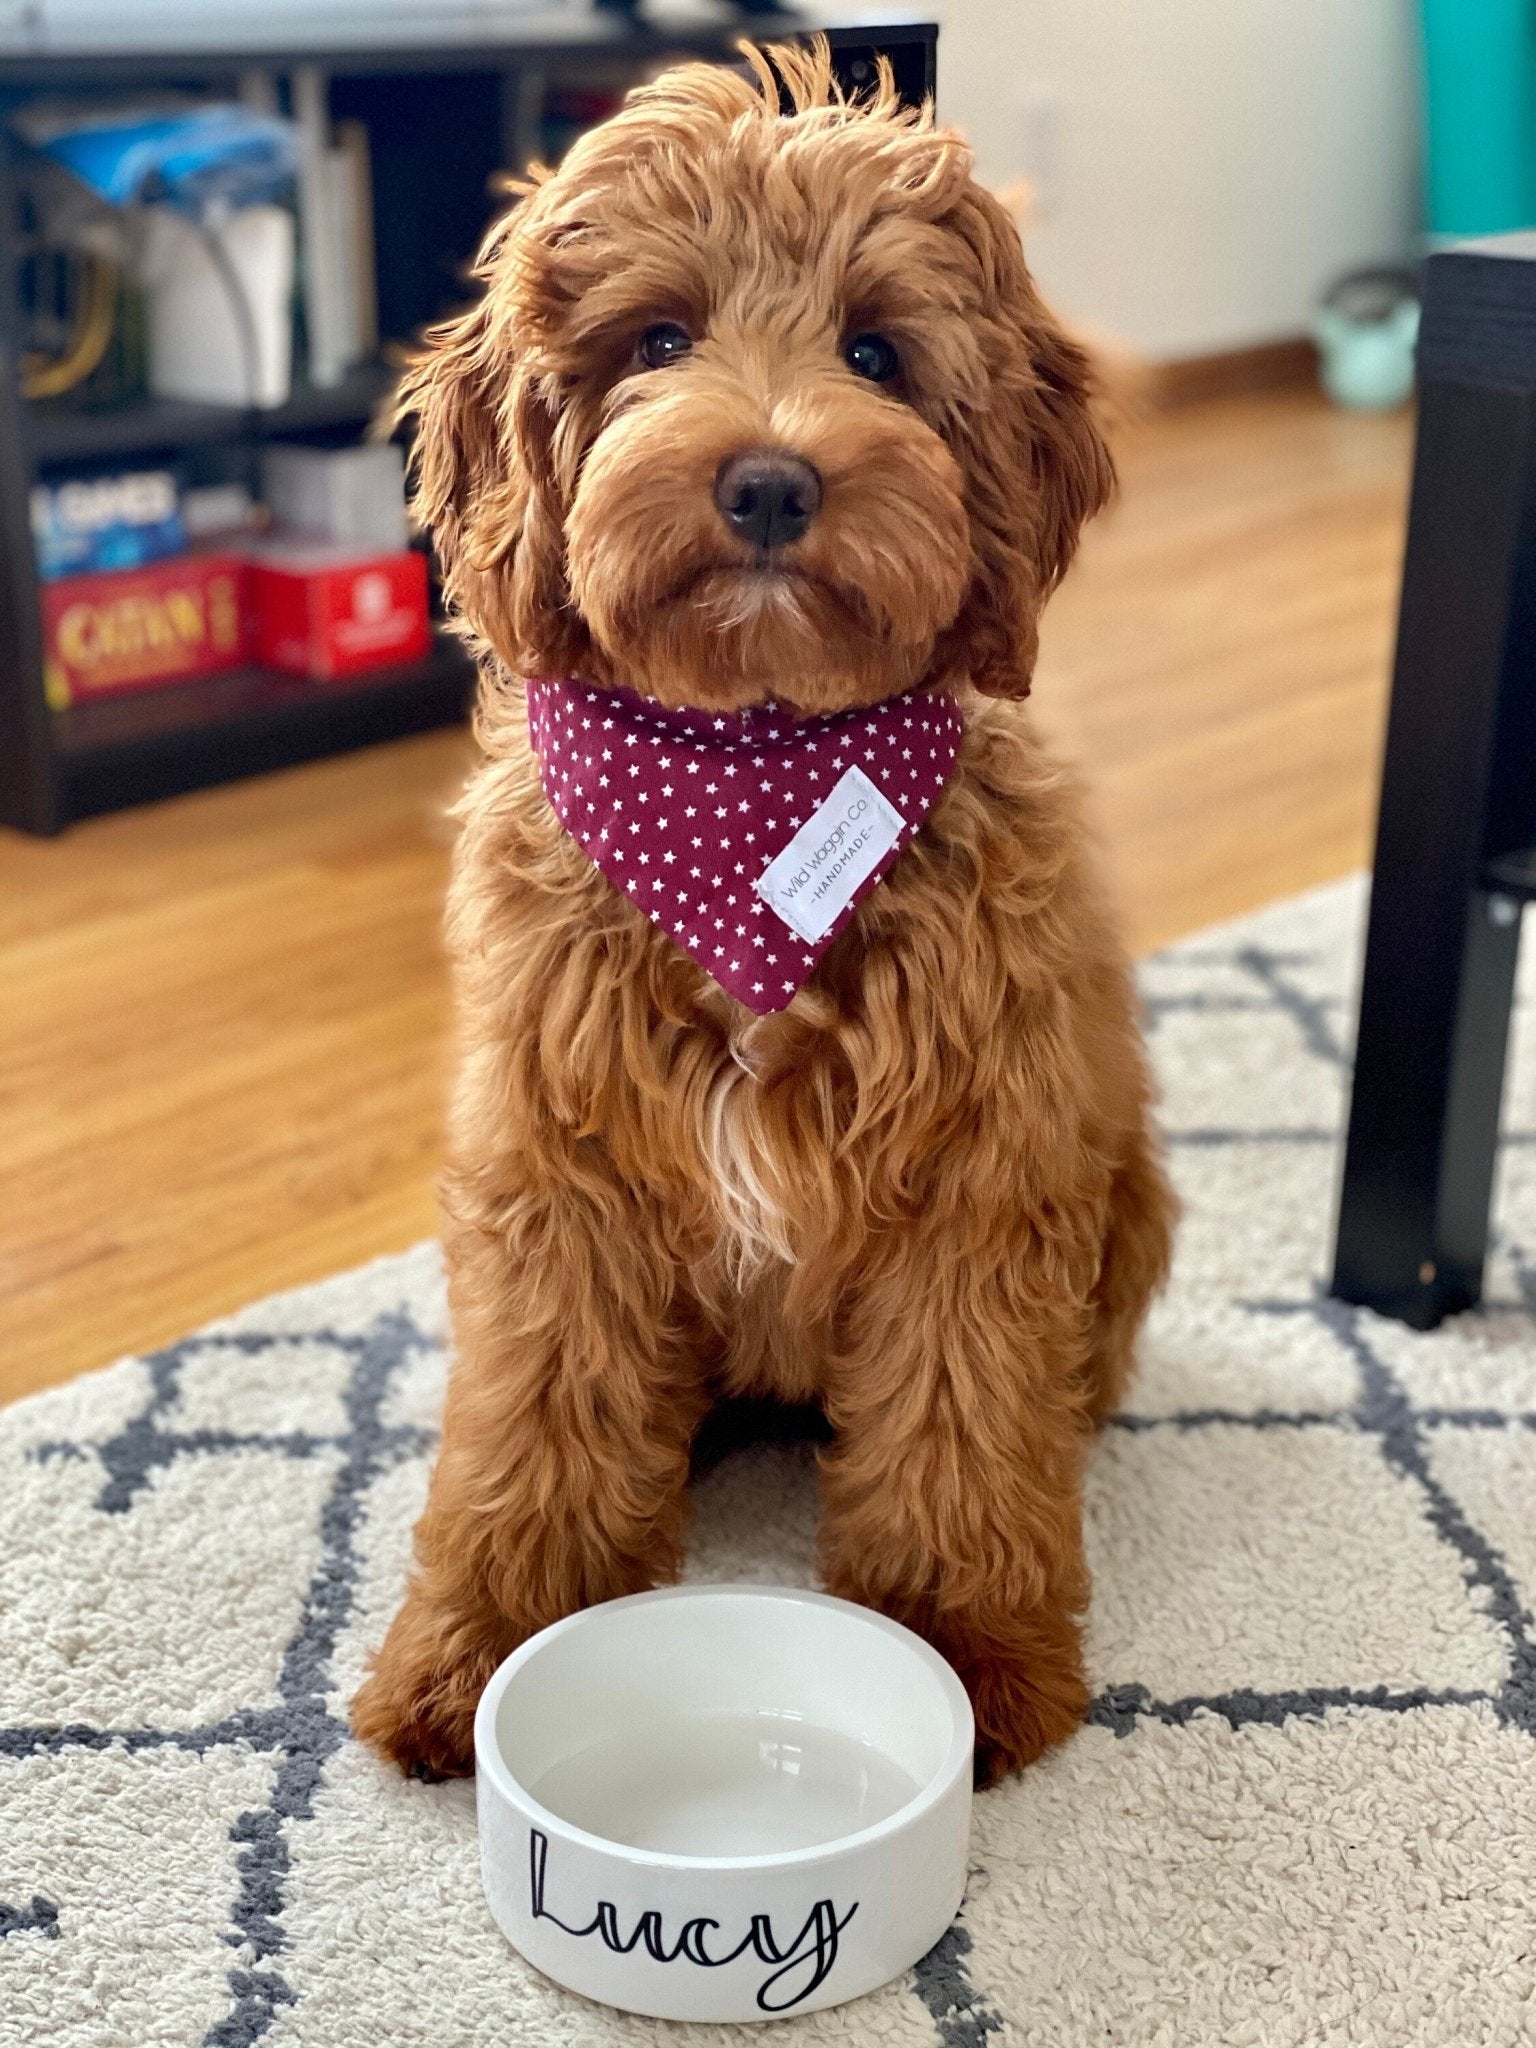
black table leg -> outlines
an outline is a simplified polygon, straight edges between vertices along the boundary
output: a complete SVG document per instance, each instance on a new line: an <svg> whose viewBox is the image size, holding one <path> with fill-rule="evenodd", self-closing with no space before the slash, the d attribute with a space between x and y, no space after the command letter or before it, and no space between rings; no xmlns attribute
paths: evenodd
<svg viewBox="0 0 1536 2048"><path fill-rule="evenodd" d="M1521 908L1536 870L1522 852L1536 837L1536 237L1432 258L1421 357L1421 408L1333 1284L1334 1293L1425 1329L1480 1298Z"/></svg>

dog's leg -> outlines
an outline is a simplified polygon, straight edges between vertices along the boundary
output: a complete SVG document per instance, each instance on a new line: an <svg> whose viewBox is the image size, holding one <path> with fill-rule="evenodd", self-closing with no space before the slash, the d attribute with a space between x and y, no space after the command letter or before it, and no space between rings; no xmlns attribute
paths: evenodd
<svg viewBox="0 0 1536 2048"><path fill-rule="evenodd" d="M457 1362L451 1374L442 1446L415 1541L417 1568L351 1716L357 1736L406 1769L453 1776L473 1769L472 1724L479 1693L498 1662L531 1633L570 1612L674 1577L680 1562L690 1442L706 1402L687 1323L661 1256L621 1208L571 1191L519 1204L504 1236L464 1227L449 1237Z"/></svg>
<svg viewBox="0 0 1536 2048"><path fill-rule="evenodd" d="M1102 1266L1095 1296L1095 1326L1088 1368L1089 1414L1096 1423L1117 1410L1135 1364L1134 1346L1149 1303L1167 1277L1177 1205L1149 1132L1143 1129L1135 1135L1127 1157L1113 1181Z"/></svg>
<svg viewBox="0 0 1536 2048"><path fill-rule="evenodd" d="M881 1258L849 1310L854 1342L836 1366L827 1406L836 1441L824 1465L824 1562L830 1590L888 1613L925 1635L954 1665L970 1691L977 1720L977 1775L985 1783L1025 1764L1077 1727L1088 1697L1082 1673L1078 1620L1089 1590L1081 1539L1080 1480L1088 1432L1082 1399L1086 1310L1014 1263L989 1271L915 1243Z"/></svg>

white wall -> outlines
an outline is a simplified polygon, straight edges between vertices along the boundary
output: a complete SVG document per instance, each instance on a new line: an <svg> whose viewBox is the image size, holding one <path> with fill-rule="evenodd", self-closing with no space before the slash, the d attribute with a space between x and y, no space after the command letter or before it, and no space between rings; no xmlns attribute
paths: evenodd
<svg viewBox="0 0 1536 2048"><path fill-rule="evenodd" d="M945 0L939 62L940 113L970 134L987 180L998 185L1042 169L1042 208L1026 226L1026 245L1042 287L1067 317L1156 361L1223 350L1304 332L1315 297L1347 268L1410 256L1418 221L1417 0Z"/></svg>

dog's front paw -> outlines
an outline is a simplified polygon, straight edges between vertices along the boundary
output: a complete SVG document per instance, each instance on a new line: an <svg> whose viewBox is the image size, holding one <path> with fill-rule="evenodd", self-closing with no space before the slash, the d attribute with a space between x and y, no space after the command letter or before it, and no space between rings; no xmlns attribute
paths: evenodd
<svg viewBox="0 0 1536 2048"><path fill-rule="evenodd" d="M430 1779L469 1776L474 1770L473 1723L478 1690L469 1698L450 1679L421 1684L401 1683L381 1662L356 1694L351 1708L351 1724L355 1736L408 1775Z"/></svg>
<svg viewBox="0 0 1536 2048"><path fill-rule="evenodd" d="M1074 1638L1069 1648L1044 1649L1037 1639L1015 1646L994 1641L955 1661L971 1697L976 1725L975 1780L978 1787L989 1786L1029 1764L1050 1747L1070 1736L1081 1724L1089 1699Z"/></svg>
<svg viewBox="0 0 1536 2048"><path fill-rule="evenodd" d="M438 1778L467 1776L474 1771L473 1727L480 1694L497 1665L514 1644L499 1631L482 1634L438 1622L425 1598L414 1589L409 1593L351 1706L351 1725L357 1738L410 1775Z"/></svg>

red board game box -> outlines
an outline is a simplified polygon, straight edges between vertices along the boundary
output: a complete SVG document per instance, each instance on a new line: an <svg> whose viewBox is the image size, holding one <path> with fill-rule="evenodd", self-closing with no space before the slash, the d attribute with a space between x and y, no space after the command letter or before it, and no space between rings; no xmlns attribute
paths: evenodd
<svg viewBox="0 0 1536 2048"><path fill-rule="evenodd" d="M55 708L90 698L166 686L241 665L247 656L243 560L230 553L194 553L133 569L73 576L41 584L46 694Z"/></svg>
<svg viewBox="0 0 1536 2048"><path fill-rule="evenodd" d="M323 544L278 542L250 552L253 626L258 657L272 665L321 680L334 680L374 668L419 659L431 649L426 557L415 551L366 555Z"/></svg>

